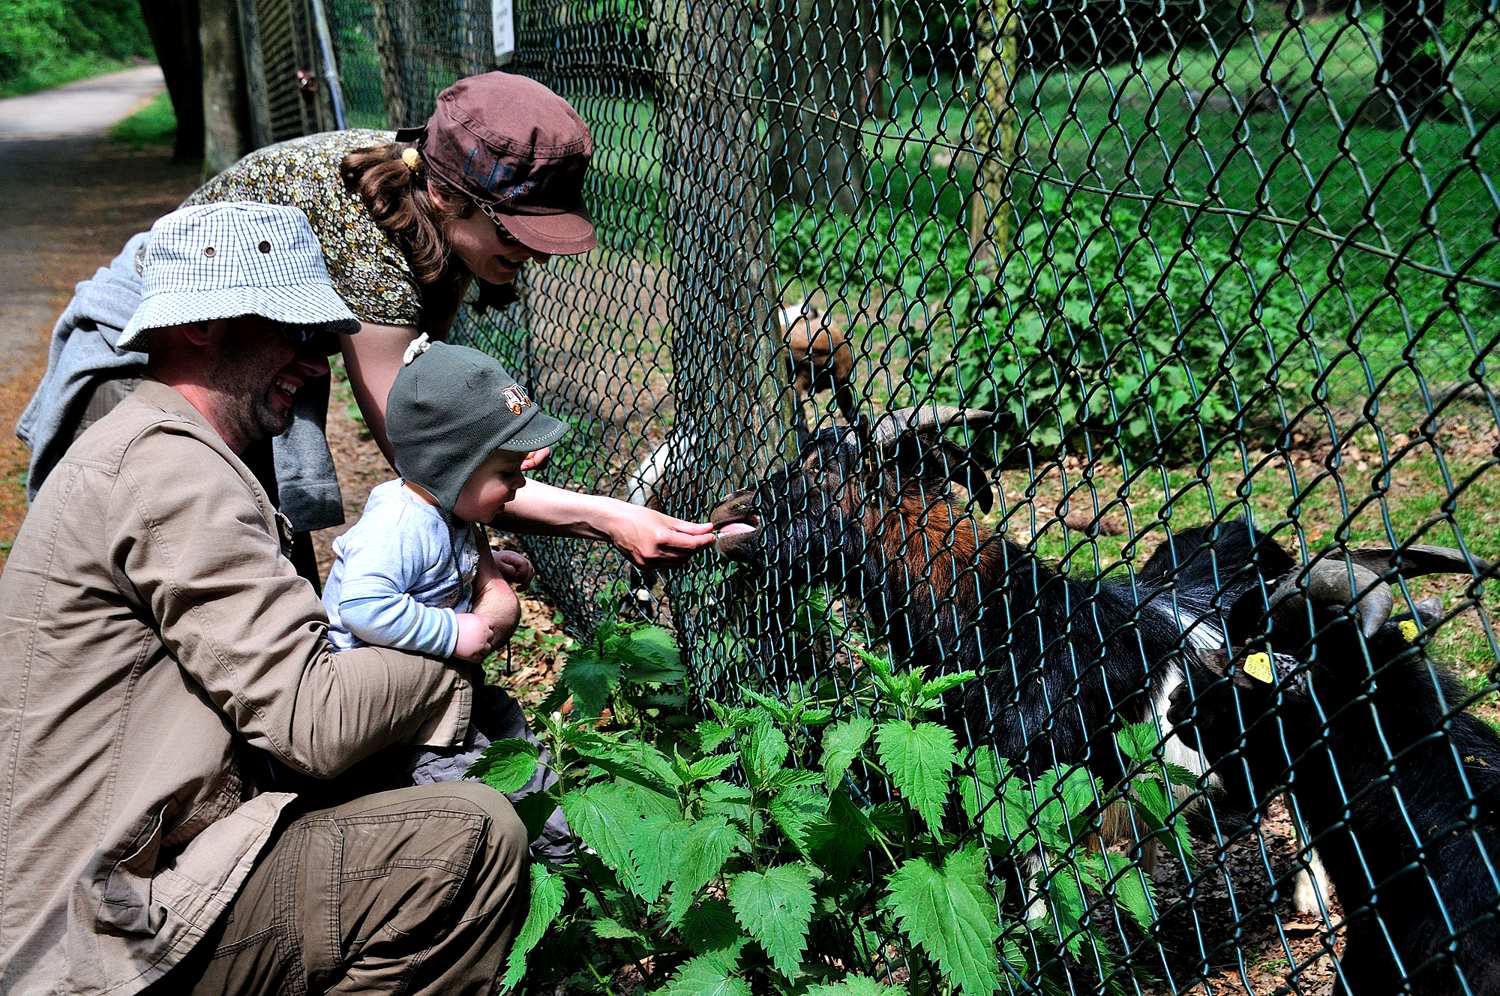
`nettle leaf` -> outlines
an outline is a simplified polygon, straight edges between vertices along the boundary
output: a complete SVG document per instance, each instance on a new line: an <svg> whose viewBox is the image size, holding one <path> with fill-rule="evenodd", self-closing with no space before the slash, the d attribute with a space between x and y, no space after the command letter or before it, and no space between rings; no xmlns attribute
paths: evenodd
<svg viewBox="0 0 1500 996"><path fill-rule="evenodd" d="M645 944L646 937L638 931L625 925L610 917L600 916L591 921L590 928L596 937L602 940L627 940Z"/></svg>
<svg viewBox="0 0 1500 996"><path fill-rule="evenodd" d="M1065 866L1055 872L1047 884L1047 892L1051 900L1050 908L1059 936L1066 950L1075 957L1081 957L1083 943L1089 933L1082 923L1087 911L1087 903L1072 870Z"/></svg>
<svg viewBox="0 0 1500 996"><path fill-rule="evenodd" d="M506 970L500 985L507 990L513 989L523 978L526 968L526 956L539 942L549 926L561 911L565 894L565 886L561 875L549 872L544 865L533 863L530 867L530 906L527 916L515 938L507 959Z"/></svg>
<svg viewBox="0 0 1500 996"><path fill-rule="evenodd" d="M536 792L513 801L511 805L527 830L527 840L534 840L541 835L547 821L558 808L557 800L548 792Z"/></svg>
<svg viewBox="0 0 1500 996"><path fill-rule="evenodd" d="M638 627L622 635L612 649L624 664L623 677L629 681L665 684L678 684L686 678L686 670L682 664L679 649L671 632L662 627L652 625Z"/></svg>
<svg viewBox="0 0 1500 996"><path fill-rule="evenodd" d="M906 996L907 992L904 986L888 986L863 976L850 976L839 982L830 984L818 984L807 989L806 996Z"/></svg>
<svg viewBox="0 0 1500 996"><path fill-rule="evenodd" d="M950 786L952 770L956 764L955 740L952 731L935 723L912 724L903 720L888 720L880 724L876 735L879 756L898 791L924 819L934 834L941 836L942 808Z"/></svg>
<svg viewBox="0 0 1500 996"><path fill-rule="evenodd" d="M763 783L762 788L774 792L792 788L816 785L821 785L823 781L823 776L814 771L787 769L775 773Z"/></svg>
<svg viewBox="0 0 1500 996"><path fill-rule="evenodd" d="M742 690L746 699L758 706L776 722L782 724L790 724L792 717L791 710L785 705L775 699L757 692L752 689L746 688Z"/></svg>
<svg viewBox="0 0 1500 996"><path fill-rule="evenodd" d="M811 918L813 899L810 869L801 863L774 867L764 872L742 872L731 879L728 892L730 903L741 926L766 952L779 972L790 979L798 976Z"/></svg>
<svg viewBox="0 0 1500 996"><path fill-rule="evenodd" d="M629 783L614 782L591 786L566 793L563 798L563 809L574 834L595 850L602 861L619 876L622 885L638 896L646 887L636 872L636 860L631 851L640 844L638 825L655 817L667 821L680 819L681 813L673 799Z"/></svg>
<svg viewBox="0 0 1500 996"><path fill-rule="evenodd" d="M492 742L466 772L467 777L476 778L503 794L517 791L526 785L535 774L540 750L539 746L523 739L500 739Z"/></svg>
<svg viewBox="0 0 1500 996"><path fill-rule="evenodd" d="M806 855L810 849L809 832L811 825L823 818L829 807L829 797L820 791L805 787L797 787L781 792L771 800L768 808L772 819L798 851Z"/></svg>
<svg viewBox="0 0 1500 996"><path fill-rule="evenodd" d="M636 885L641 898L648 903L654 903L660 896L668 880L673 853L679 840L689 827L689 823L659 815L652 815L638 821L633 828L620 826L620 832L631 834L629 848Z"/></svg>
<svg viewBox="0 0 1500 996"><path fill-rule="evenodd" d="M995 904L987 888L984 856L977 847L968 846L947 856L940 868L924 857L908 860L890 876L882 907L895 918L906 936L935 960L945 975L969 996L994 993L1001 985L995 946L1000 934Z"/></svg>
<svg viewBox="0 0 1500 996"><path fill-rule="evenodd" d="M718 816L747 828L750 824L752 795L749 789L726 782L714 781L704 785L701 796L704 816Z"/></svg>
<svg viewBox="0 0 1500 996"><path fill-rule="evenodd" d="M781 731L770 724L762 723L752 727L747 744L742 750L741 755L747 773L753 785L760 785L783 767L789 748L787 739Z"/></svg>
<svg viewBox="0 0 1500 996"><path fill-rule="evenodd" d="M935 704L948 692L976 678L977 673L970 670L953 674L941 676L931 681L924 682L920 687L918 694L919 701L924 705Z"/></svg>
<svg viewBox="0 0 1500 996"><path fill-rule="evenodd" d="M738 964L738 951L732 955L720 952L698 956L684 963L664 987L655 991L654 996L752 996L752 991L747 981L735 975Z"/></svg>
<svg viewBox="0 0 1500 996"><path fill-rule="evenodd" d="M1143 763L1152 759L1161 743L1161 736L1155 724L1150 722L1127 724L1117 734L1117 740L1123 753L1130 759L1138 763Z"/></svg>
<svg viewBox="0 0 1500 996"><path fill-rule="evenodd" d="M996 841L1009 841L1022 832L1022 826L1011 826L1007 816L1001 786L1008 774L1008 766L986 747L976 751L973 760L974 772L959 775L958 784L961 806L971 822L979 820L982 833Z"/></svg>
<svg viewBox="0 0 1500 996"><path fill-rule="evenodd" d="M686 767L683 782L705 781L715 778L736 763L738 759L735 755L713 755L698 759Z"/></svg>
<svg viewBox="0 0 1500 996"><path fill-rule="evenodd" d="M608 660L586 653L571 655L560 674L560 679L572 693L576 710L580 716L590 718L599 716L608 701L611 693L620 680L620 665L618 661Z"/></svg>
<svg viewBox="0 0 1500 996"><path fill-rule="evenodd" d="M643 742L624 742L598 735L588 738L579 738L573 747L579 757L617 777L666 795L673 795L681 782L669 759L656 748Z"/></svg>
<svg viewBox="0 0 1500 996"><path fill-rule="evenodd" d="M684 943L695 953L703 954L715 952L738 952L743 945L744 941L728 901L723 899L708 899L692 907L683 917L680 930Z"/></svg>
<svg viewBox="0 0 1500 996"><path fill-rule="evenodd" d="M798 714L797 721L805 727L817 727L825 725L832 721L834 715L832 710L827 708L805 709Z"/></svg>
<svg viewBox="0 0 1500 996"><path fill-rule="evenodd" d="M678 850L671 857L670 875L671 885L667 923L674 925L679 922L705 886L718 877L730 855L736 850L749 850L749 843L739 831L721 817L706 817L694 822L676 841Z"/></svg>
<svg viewBox="0 0 1500 996"><path fill-rule="evenodd" d="M1105 852L1101 855L1089 854L1107 863L1107 875L1114 880L1109 884L1117 904L1122 907L1143 930L1149 930L1156 918L1151 880L1144 874L1142 868L1123 855L1113 852Z"/></svg>
<svg viewBox="0 0 1500 996"><path fill-rule="evenodd" d="M730 726L713 721L703 721L697 724L695 731L699 752L706 754L713 751L733 737L734 729Z"/></svg>
<svg viewBox="0 0 1500 996"><path fill-rule="evenodd" d="M836 791L831 798L826 817L808 825L806 835L809 849L817 853L820 864L836 875L851 870L868 847L883 836L870 819L843 791Z"/></svg>
<svg viewBox="0 0 1500 996"><path fill-rule="evenodd" d="M1176 803L1175 794L1159 780L1151 777L1139 777L1130 782L1131 796L1137 808L1146 818L1152 829L1167 829L1172 833L1184 861L1190 866L1194 863L1194 855L1186 819L1172 813Z"/></svg>
<svg viewBox="0 0 1500 996"><path fill-rule="evenodd" d="M874 722L866 717L854 716L830 726L823 734L821 764L826 784L831 791L841 782L848 769L860 754L874 730Z"/></svg>

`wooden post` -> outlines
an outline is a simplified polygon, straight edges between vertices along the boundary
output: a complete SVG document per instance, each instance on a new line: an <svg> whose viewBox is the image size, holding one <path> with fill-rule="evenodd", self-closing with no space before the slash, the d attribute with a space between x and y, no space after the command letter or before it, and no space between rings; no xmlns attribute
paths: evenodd
<svg viewBox="0 0 1500 996"><path fill-rule="evenodd" d="M420 123L411 120L410 95L406 92L403 54L412 40L404 30L403 0L373 0L376 46L380 61L382 93L384 99L387 124L396 127Z"/></svg>

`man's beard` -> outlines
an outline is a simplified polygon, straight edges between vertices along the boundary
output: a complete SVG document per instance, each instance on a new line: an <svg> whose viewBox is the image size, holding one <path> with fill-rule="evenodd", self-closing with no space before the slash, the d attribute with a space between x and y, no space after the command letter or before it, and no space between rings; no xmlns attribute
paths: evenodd
<svg viewBox="0 0 1500 996"><path fill-rule="evenodd" d="M231 338L225 344L212 372L213 383L224 399L223 414L248 441L273 437L288 430L293 420L293 408L281 413L273 404L271 397L275 372L265 369L262 351L254 343Z"/></svg>

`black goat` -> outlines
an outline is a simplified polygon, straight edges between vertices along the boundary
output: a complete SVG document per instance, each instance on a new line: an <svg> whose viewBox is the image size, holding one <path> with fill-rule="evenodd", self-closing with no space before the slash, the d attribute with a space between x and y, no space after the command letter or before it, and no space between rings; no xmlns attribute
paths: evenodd
<svg viewBox="0 0 1500 996"><path fill-rule="evenodd" d="M754 487L729 496L711 513L722 555L776 570L784 581L833 584L858 601L887 637L895 657L946 671L975 670L983 677L950 703L950 715L972 741L994 743L1003 756L1036 772L1082 761L1111 785L1124 775L1113 735L1123 723L1165 716L1167 697L1182 680L1182 647L1223 645L1214 609L1258 583L1258 549L1246 524L1236 522L1182 532L1156 550L1132 583L1064 577L1018 545L983 529L960 511L950 484L959 482L986 511L994 500L986 466L941 435L949 425L992 425L990 413L932 409L890 412L873 427L829 427L813 436L797 464L773 473ZM1192 751L1170 759L1201 771ZM1286 568L1276 559L1270 577ZM1272 543L1268 555L1285 556Z"/></svg>
<svg viewBox="0 0 1500 996"><path fill-rule="evenodd" d="M1460 706L1466 696L1456 682L1423 653L1423 631L1442 621L1442 604L1434 599L1417 603L1414 615L1391 616L1393 599L1383 576L1470 571L1470 562L1455 550L1416 546L1400 551L1358 551L1321 561L1272 583L1268 599L1259 590L1245 594L1228 614L1231 650L1205 653L1193 671L1194 698L1185 684L1173 694L1168 714L1178 737L1203 751L1226 790L1257 809L1275 794L1289 791L1342 903L1348 923L1338 991L1362 996L1399 992L1500 994L1500 736ZM1474 559L1474 570L1489 571L1488 565Z"/></svg>

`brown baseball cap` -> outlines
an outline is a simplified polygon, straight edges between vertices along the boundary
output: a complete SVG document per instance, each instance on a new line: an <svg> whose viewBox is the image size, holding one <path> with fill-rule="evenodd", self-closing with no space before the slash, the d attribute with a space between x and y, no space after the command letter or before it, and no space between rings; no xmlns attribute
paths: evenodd
<svg viewBox="0 0 1500 996"><path fill-rule="evenodd" d="M583 181L593 147L586 123L564 99L540 83L525 77L496 71L459 80L439 94L435 111L424 126L397 130L397 141L417 142L429 171L502 217L506 229L526 246L543 253L563 255L587 252L597 244L594 228L582 200Z"/></svg>

